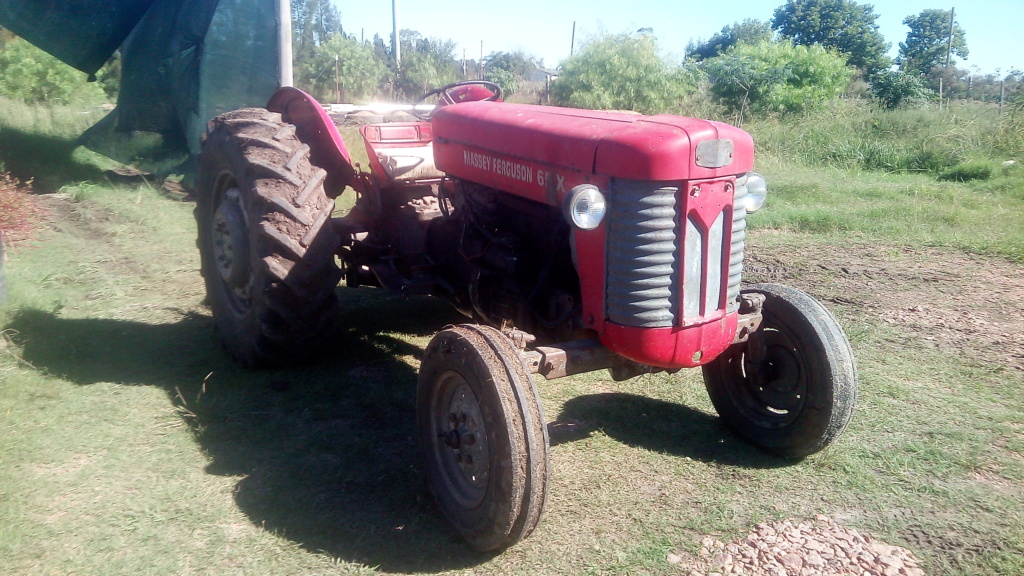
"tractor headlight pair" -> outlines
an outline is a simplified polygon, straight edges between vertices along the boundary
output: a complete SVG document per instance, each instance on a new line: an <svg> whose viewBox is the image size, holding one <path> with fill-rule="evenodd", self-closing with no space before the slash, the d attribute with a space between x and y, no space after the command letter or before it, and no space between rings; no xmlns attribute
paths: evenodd
<svg viewBox="0 0 1024 576"><path fill-rule="evenodd" d="M589 184L582 184L571 189L563 209L565 218L580 230L593 230L601 224L607 212L607 203L605 197L596 186Z"/></svg>
<svg viewBox="0 0 1024 576"><path fill-rule="evenodd" d="M605 197L596 186L589 184L582 184L571 189L564 206L564 216L577 228L583 230L593 230L601 224L607 212L607 203ZM763 176L755 172L747 172L736 179L736 197L741 198L742 204L747 213L753 213L760 209L765 203L767 194L767 184Z"/></svg>
<svg viewBox="0 0 1024 576"><path fill-rule="evenodd" d="M742 199L742 204L748 214L753 213L760 209L764 205L767 194L767 186L766 181L763 176L755 172L748 172L738 177L736 181L736 197Z"/></svg>

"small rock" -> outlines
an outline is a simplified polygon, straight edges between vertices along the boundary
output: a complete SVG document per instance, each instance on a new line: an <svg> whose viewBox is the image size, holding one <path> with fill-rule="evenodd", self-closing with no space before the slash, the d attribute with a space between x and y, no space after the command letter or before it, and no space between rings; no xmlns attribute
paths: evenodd
<svg viewBox="0 0 1024 576"><path fill-rule="evenodd" d="M781 565L789 571L797 572L803 568L804 563L801 557L794 553L790 552L780 558Z"/></svg>
<svg viewBox="0 0 1024 576"><path fill-rule="evenodd" d="M681 563L683 559L682 557L673 553L669 553L667 556L667 562L675 565Z"/></svg>

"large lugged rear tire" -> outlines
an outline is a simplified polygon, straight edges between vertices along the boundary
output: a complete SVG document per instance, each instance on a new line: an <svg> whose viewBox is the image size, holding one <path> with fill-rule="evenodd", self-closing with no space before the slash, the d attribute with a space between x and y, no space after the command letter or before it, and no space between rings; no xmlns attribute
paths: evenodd
<svg viewBox="0 0 1024 576"><path fill-rule="evenodd" d="M500 550L511 546L530 534L539 521L547 494L549 469L549 440L536 389L511 342L497 330L488 326L460 325L440 331L430 342L422 359L417 392L417 415L420 444L424 451L429 483L441 510L460 534L475 548L482 551Z"/></svg>
<svg viewBox="0 0 1024 576"><path fill-rule="evenodd" d="M329 328L336 304L335 288L342 274L333 257L340 239L329 221L335 202L324 193L325 170L310 164L309 147L297 139L294 126L282 121L280 115L263 109L243 109L224 114L211 121L203 143L197 187L196 217L202 270L215 323L226 351L246 366L280 366L300 360L315 352Z"/></svg>
<svg viewBox="0 0 1024 576"><path fill-rule="evenodd" d="M744 292L760 293L765 296L760 337L764 338L765 356L763 362L753 362L746 344L735 345L703 368L704 380L712 402L720 416L735 433L755 445L788 458L800 458L820 451L838 438L851 418L855 403L858 381L852 350L842 329L828 310L807 293L774 283L749 286Z"/></svg>

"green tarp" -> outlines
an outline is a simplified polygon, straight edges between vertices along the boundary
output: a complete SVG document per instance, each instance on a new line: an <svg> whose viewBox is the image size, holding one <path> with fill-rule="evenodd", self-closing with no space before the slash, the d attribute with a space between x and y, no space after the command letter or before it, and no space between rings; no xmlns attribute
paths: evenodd
<svg viewBox="0 0 1024 576"><path fill-rule="evenodd" d="M221 112L247 106L263 106L279 84L278 0L0 0L0 25L78 69L91 74L100 68L120 46L122 57L121 85L116 109L82 137L88 146L121 161L134 161L140 150L128 144L129 137L138 132L156 133L162 137L161 151L196 155L206 122Z"/></svg>

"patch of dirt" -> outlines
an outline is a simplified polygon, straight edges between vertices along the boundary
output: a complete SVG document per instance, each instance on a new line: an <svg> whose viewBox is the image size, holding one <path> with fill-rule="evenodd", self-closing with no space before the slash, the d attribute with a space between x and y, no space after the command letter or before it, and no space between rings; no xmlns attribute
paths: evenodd
<svg viewBox="0 0 1024 576"><path fill-rule="evenodd" d="M755 576L815 576L819 575L856 576L922 576L924 573L917 558L907 549L887 544L842 526L826 516L818 515L815 522L803 522L796 524L789 520L767 524L760 524L744 539L728 543L724 543L712 537L702 539L699 555L688 559L681 555L669 554L668 561L689 570L690 576L705 576L735 574Z"/></svg>
<svg viewBox="0 0 1024 576"><path fill-rule="evenodd" d="M745 281L790 283L810 292L824 301L857 309L858 314L895 326L924 343L974 361L997 364L1024 372L1024 315L1019 311L1024 299L1024 266L998 258L979 256L938 248L895 248L883 245L848 244L837 253L832 246L812 246L805 250L787 250L784 258L762 252L763 248L752 250L745 265Z"/></svg>
<svg viewBox="0 0 1024 576"><path fill-rule="evenodd" d="M5 244L12 244L28 239L48 218L48 211L38 197L31 193L31 182L21 183L15 178L6 173L0 173L0 234Z"/></svg>

